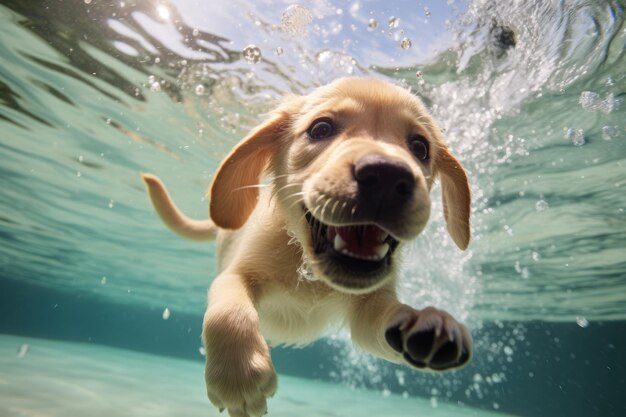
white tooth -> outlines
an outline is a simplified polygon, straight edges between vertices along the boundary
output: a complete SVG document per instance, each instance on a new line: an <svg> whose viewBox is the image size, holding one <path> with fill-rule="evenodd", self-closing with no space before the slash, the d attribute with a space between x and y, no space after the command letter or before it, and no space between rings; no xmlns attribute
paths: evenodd
<svg viewBox="0 0 626 417"><path fill-rule="evenodd" d="M334 249L337 251L342 251L347 245L347 244L342 238L339 233L337 233L334 239Z"/></svg>
<svg viewBox="0 0 626 417"><path fill-rule="evenodd" d="M390 248L388 244L386 243L384 243L374 249L375 252L378 258L379 259L383 259L381 258L385 257Z"/></svg>

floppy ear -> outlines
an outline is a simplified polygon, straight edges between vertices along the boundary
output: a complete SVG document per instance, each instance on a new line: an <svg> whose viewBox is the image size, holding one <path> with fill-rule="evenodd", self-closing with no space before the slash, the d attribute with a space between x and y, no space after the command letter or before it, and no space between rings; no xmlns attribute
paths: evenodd
<svg viewBox="0 0 626 417"><path fill-rule="evenodd" d="M447 147L444 146L439 149L438 160L438 168L441 179L444 214L446 221L448 231L456 244L460 249L465 250L469 244L470 236L470 225L469 220L470 216L471 196L467 175L462 165L449 151Z"/></svg>
<svg viewBox="0 0 626 417"><path fill-rule="evenodd" d="M258 185L265 170L279 145L279 139L289 119L289 113L284 110L278 110L271 118L256 128L234 148L221 164L214 178L210 191L210 217L218 227L228 229L238 229L245 223L256 205L259 193Z"/></svg>

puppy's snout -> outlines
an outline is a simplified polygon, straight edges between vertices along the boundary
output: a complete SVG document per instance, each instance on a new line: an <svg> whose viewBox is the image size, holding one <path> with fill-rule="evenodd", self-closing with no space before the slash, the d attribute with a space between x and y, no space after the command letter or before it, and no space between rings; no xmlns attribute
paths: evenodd
<svg viewBox="0 0 626 417"><path fill-rule="evenodd" d="M368 154L358 160L355 165L354 170L354 176L357 183L360 198L372 203L378 203L374 205L384 208L390 208L398 206L409 200L413 195L416 181L410 167L402 161L389 159L381 155L373 154Z"/></svg>

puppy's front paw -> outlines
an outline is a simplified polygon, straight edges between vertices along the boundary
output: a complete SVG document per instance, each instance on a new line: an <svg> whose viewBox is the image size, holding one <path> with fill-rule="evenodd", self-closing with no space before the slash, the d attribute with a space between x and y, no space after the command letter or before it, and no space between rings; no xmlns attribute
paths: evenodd
<svg viewBox="0 0 626 417"><path fill-rule="evenodd" d="M232 327L226 332L220 331L219 327L226 327L222 325L209 326L206 330L205 341L206 354L205 381L209 400L221 411L227 409L230 417L259 417L267 414L267 408L266 399L274 395L277 387L277 377L271 359L268 346L262 336L255 331L243 332L237 332L237 328Z"/></svg>
<svg viewBox="0 0 626 417"><path fill-rule="evenodd" d="M396 351L401 353L407 363L417 368L427 368L440 371L460 367L466 364L470 359L472 348L472 341L470 333L465 326L457 322L451 315L444 311L429 307L419 311L407 307L398 311L391 320L385 334L386 342Z"/></svg>

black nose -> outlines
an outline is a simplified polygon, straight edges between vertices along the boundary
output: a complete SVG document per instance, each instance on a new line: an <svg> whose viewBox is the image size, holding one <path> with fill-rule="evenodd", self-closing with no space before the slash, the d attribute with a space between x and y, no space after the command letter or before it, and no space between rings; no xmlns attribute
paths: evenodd
<svg viewBox="0 0 626 417"><path fill-rule="evenodd" d="M373 154L368 154L357 161L354 168L354 176L358 185L359 199L368 204L373 204L379 208L395 208L407 202L413 195L416 182L413 173L408 165L401 161L389 159L381 155Z"/></svg>

